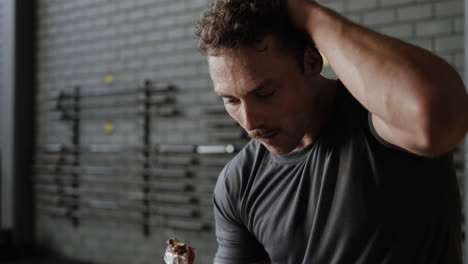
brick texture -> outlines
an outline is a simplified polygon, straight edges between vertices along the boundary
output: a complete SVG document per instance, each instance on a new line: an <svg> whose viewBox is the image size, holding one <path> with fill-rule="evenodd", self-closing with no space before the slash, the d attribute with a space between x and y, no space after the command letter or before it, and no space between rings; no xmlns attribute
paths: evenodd
<svg viewBox="0 0 468 264"><path fill-rule="evenodd" d="M72 93L77 85L84 92L100 88L131 89L141 86L145 79L177 86L177 91L154 96L152 100L164 98L174 103L162 104L156 111L170 111L174 106L179 113L169 117L155 114L151 119L149 140L152 147L173 144L181 146L207 144L235 144L241 146L245 143L242 132L225 113L213 93L205 59L196 49L194 22L208 5L209 0L84 0L76 1L38 0L38 70L37 165L51 164L57 167L58 155L40 151L42 146L53 144L72 145L72 123L57 120L57 113L51 111L56 101L49 99L54 92ZM143 167L142 153L128 150L111 154L95 153L83 153L79 158L80 166L95 169L79 174L79 187L73 187L73 177L66 173L36 173L38 204L37 228L39 244L66 257L98 263L126 263L139 264L162 263L165 239L176 236L197 248L197 263L211 263L216 247L213 229L199 231L180 228L180 221L186 226L204 223L212 226L211 195L217 173L231 155L204 155L177 153L151 154L150 165L159 171L149 179L154 188L148 193L154 197L150 205L158 213L153 217L149 235L145 236L142 230L142 203L139 199L145 181L141 173L127 171ZM463 23L462 0L320 0L323 4L343 14L355 22L362 23L373 29L425 48L443 57L461 73L464 68ZM125 105L142 98L138 96L115 96L84 98L81 103L91 107L82 109L81 114L89 116L104 115L97 118L84 118L80 122L80 145L121 145L128 148L144 146L143 117L116 118L115 114L124 115L136 110ZM81 214L78 223L75 227L71 218L50 210L56 196L43 186L56 187L63 192L71 188L80 189ZM163 189L175 187L167 182L174 182L177 186L190 185L193 189L173 193L193 196L199 202L183 206ZM96 167L109 167L121 171L107 174L96 175ZM334 77L333 69L326 67L323 75ZM60 162L64 164L74 160L68 153ZM191 172L189 177L178 177L186 171ZM96 201L109 201L96 207ZM194 216L187 209L193 209L198 215ZM115 117L104 117L112 113Z"/></svg>
<svg viewBox="0 0 468 264"><path fill-rule="evenodd" d="M212 137L204 126L213 117L203 117L204 107L219 103L211 93L211 85L206 70L205 58L196 50L193 24L208 3L200 0L186 1L142 0L132 1L94 0L90 1L39 1L38 60L38 147L53 144L72 144L71 122L58 121L50 109L50 93L62 91L70 94L77 85L83 92L108 87L134 89L145 80L171 84L177 87L177 93L167 95L176 100L179 114L171 118L152 117L150 143L154 148L160 144L213 144L246 142L239 136L225 142ZM198 178L176 179L151 178L149 182L156 186L169 181L194 186L194 190L184 194L193 196L200 202L192 207L197 210L198 217L184 217L185 212L177 209L181 204L164 201L167 192L156 189L149 192L154 198L150 206L159 213L151 218L150 234L146 236L142 230L142 202L135 198L141 195L142 177L136 172L113 173L109 175L97 175L85 172L79 175L80 187L80 209L79 224L74 226L70 217L49 212L58 205L49 201L58 195L49 194L41 189L37 191L39 213L37 220L38 240L42 246L67 257L98 263L162 263L165 239L175 236L197 247L197 263L211 263L216 244L213 233L210 193L216 178L206 175L216 175L225 161L204 156L206 162L214 165L196 165L194 169L185 164L192 159L181 154L169 154L165 156L151 156L150 165L159 169L184 168L199 172ZM113 114L115 116L80 120L80 145L119 145L129 148L143 146L143 118L115 118L116 113L126 114L136 108L123 106L139 98L138 96L108 96L83 98L81 115ZM141 168L141 154L123 151L116 154L99 154L83 153L80 157L80 165L85 168L96 167L109 167L118 170ZM59 186L63 189L71 187L72 178L64 173L60 175L61 185L49 182L55 178L42 172L36 174L37 186ZM207 231L188 230L173 225L178 221L212 224ZM57 162L54 155L38 151L36 158L38 166ZM95 201L108 201L107 205L119 204L117 209L94 208L87 205ZM109 125L114 129L111 133L105 132ZM106 79L112 76L112 84L107 84ZM87 108L83 105L101 107ZM166 213L177 216L168 217Z"/></svg>

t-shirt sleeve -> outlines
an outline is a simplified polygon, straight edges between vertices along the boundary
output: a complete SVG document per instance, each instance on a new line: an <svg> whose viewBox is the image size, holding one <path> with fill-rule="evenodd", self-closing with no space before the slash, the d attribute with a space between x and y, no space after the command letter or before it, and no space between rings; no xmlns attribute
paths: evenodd
<svg viewBox="0 0 468 264"><path fill-rule="evenodd" d="M262 246L252 234L247 229L239 217L238 211L230 196L229 189L226 179L227 166L221 173L215 188L213 198L215 223L216 227L216 236L218 244L218 248L215 257L215 262L225 264L240 264L253 263L269 258Z"/></svg>

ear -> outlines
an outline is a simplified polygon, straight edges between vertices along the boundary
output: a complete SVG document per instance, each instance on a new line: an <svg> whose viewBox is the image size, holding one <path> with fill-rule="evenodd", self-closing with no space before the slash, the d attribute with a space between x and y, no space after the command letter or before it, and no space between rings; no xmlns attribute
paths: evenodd
<svg viewBox="0 0 468 264"><path fill-rule="evenodd" d="M323 66L323 59L320 53L316 47L309 45L308 45L305 50L304 55L304 70L306 74L313 75L318 75L321 73Z"/></svg>

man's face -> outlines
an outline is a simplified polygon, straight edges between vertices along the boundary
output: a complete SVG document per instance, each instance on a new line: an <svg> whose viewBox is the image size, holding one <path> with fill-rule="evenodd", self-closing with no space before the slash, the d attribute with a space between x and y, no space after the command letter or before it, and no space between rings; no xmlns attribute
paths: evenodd
<svg viewBox="0 0 468 264"><path fill-rule="evenodd" d="M215 92L223 99L227 112L245 129L249 136L259 141L271 152L277 154L287 153L304 146L304 137L314 125L317 101L320 87L315 87L319 74L310 72L307 67L304 71L300 66L296 58L281 51L277 42L274 38L267 38L260 44L259 48L267 48L260 52L252 48L247 48L226 52L220 56L208 56L209 71L214 84Z"/></svg>

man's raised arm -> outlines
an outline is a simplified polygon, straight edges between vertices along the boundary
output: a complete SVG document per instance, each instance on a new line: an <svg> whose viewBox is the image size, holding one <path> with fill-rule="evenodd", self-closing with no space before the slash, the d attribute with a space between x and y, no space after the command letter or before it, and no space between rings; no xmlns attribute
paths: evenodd
<svg viewBox="0 0 468 264"><path fill-rule="evenodd" d="M290 15L295 24L309 34L319 49L325 56L337 75L357 100L372 113L372 119L375 130L386 141L420 155L429 156L439 155L449 151L464 137L468 128L468 98L462 81L457 72L441 58L423 49L390 37L378 33L353 23L331 10L321 6L315 2L306 0L287 0Z"/></svg>

